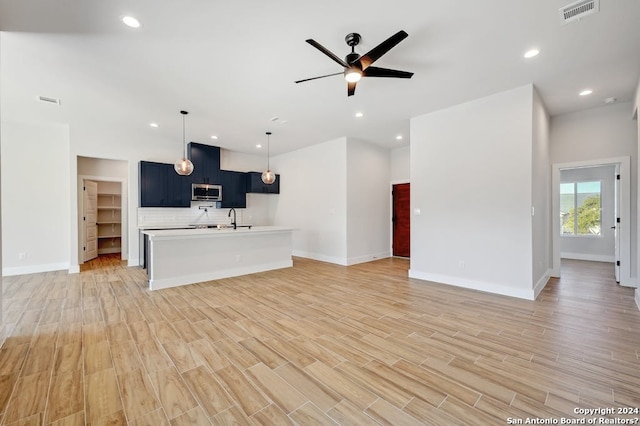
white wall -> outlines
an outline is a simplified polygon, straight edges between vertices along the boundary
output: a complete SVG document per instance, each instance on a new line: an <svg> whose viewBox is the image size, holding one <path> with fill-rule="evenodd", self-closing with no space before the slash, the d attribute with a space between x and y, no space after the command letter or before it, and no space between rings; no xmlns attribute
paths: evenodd
<svg viewBox="0 0 640 426"><path fill-rule="evenodd" d="M367 261L377 258L390 256L390 155L388 150L357 140L343 137L274 157L271 161L272 170L283 175L280 195L269 204L273 224L291 226L296 229L293 233L293 255L346 265Z"/></svg>
<svg viewBox="0 0 640 426"><path fill-rule="evenodd" d="M390 177L390 181L393 183L405 183L410 181L410 146L406 146L391 150L390 154L391 158Z"/></svg>
<svg viewBox="0 0 640 426"><path fill-rule="evenodd" d="M2 279L2 274L0 273L0 347L3 344L5 336L4 316L3 311L3 295L4 291ZM2 217L2 198L0 193L0 270L2 270ZM2 187L2 179L1 177L2 171L1 160L0 163L0 192ZM2 48L2 37L0 33L0 52ZM2 146L2 134L0 131L0 146ZM0 155L0 161L1 159L1 153Z"/></svg>
<svg viewBox="0 0 640 426"><path fill-rule="evenodd" d="M65 269L69 269L70 237L70 193L68 189L70 180L69 128L62 125L34 125L22 123L2 122L2 213L3 275L11 275Z"/></svg>
<svg viewBox="0 0 640 426"><path fill-rule="evenodd" d="M347 179L346 183L347 199L347 265L359 263L390 256L390 226L391 222L390 211L391 200L390 175L390 161L389 150L350 137L347 141Z"/></svg>
<svg viewBox="0 0 640 426"><path fill-rule="evenodd" d="M411 244L412 250L410 272L411 277L525 298L533 299L532 266L532 123L533 87L529 85L411 119L411 209L420 209L421 214L412 216Z"/></svg>
<svg viewBox="0 0 640 426"><path fill-rule="evenodd" d="M615 221L614 213L615 191L615 165L602 165L604 166L585 167L573 169L565 169L560 171L560 183L592 181L601 181L601 236L560 236L561 258L610 262L615 262L614 249L614 232L611 228Z"/></svg>
<svg viewBox="0 0 640 426"><path fill-rule="evenodd" d="M638 144L636 153L639 153L640 158L640 121L638 117L639 113L640 105L640 78L636 89L633 108L632 115L635 119L636 133ZM640 310L640 285L635 291L635 300L638 307ZM634 258L640 265L640 259L636 256L640 256L640 248L636 246L637 250L637 254ZM637 211L640 211L640 198L639 196L636 205ZM640 235L638 235L639 229L637 229L637 233L635 235L637 238L637 244L640 244ZM640 182L636 181L639 188L640 186ZM640 179L640 173L638 173L638 179Z"/></svg>
<svg viewBox="0 0 640 426"><path fill-rule="evenodd" d="M629 156L631 160L631 185L629 189L631 196L631 221L630 225L631 257L630 273L633 280L637 282L638 242L638 229L637 225L638 209L638 200L637 196L638 182L637 164L638 156L638 132L636 124L632 118L633 108L631 103L619 103L588 110L552 117L550 131L551 144L550 155L551 163L567 163L596 160Z"/></svg>
<svg viewBox="0 0 640 426"><path fill-rule="evenodd" d="M534 288L534 297L536 297L546 284L550 276L553 262L552 253L550 191L551 172L549 158L550 141L549 136L550 119L543 102L535 88L533 92L532 141L532 251L533 255L532 262L532 276Z"/></svg>
<svg viewBox="0 0 640 426"><path fill-rule="evenodd" d="M277 202L270 205L272 221L274 225L290 226L296 229L293 233L293 255L341 264L347 264L347 202L346 198L347 160L346 138L339 138L334 140L280 155L271 159L272 171L283 175Z"/></svg>

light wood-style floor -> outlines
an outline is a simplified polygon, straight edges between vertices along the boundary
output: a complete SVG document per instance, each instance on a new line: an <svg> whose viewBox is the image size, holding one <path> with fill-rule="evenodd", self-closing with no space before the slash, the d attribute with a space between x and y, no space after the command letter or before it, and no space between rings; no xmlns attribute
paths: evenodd
<svg viewBox="0 0 640 426"><path fill-rule="evenodd" d="M152 292L146 290L144 270L126 267L115 257L101 257L73 276L63 271L4 278L5 318L9 334L0 352L0 424L92 425L275 424L504 425L508 418L596 418L574 413L574 408L640 407L640 315L633 301L633 290L615 285L611 264L563 261L562 280L552 280L535 302L521 300L407 279L408 260L386 259L349 268L296 258L294 268Z"/></svg>

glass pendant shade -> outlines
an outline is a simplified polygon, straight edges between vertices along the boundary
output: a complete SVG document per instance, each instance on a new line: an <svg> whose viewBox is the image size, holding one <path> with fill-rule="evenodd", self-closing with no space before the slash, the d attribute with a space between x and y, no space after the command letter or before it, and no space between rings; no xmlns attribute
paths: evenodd
<svg viewBox="0 0 640 426"><path fill-rule="evenodd" d="M189 159L185 158L184 158L174 163L174 168L177 174L182 175L184 176L189 175L193 172L194 168L193 164Z"/></svg>
<svg viewBox="0 0 640 426"><path fill-rule="evenodd" d="M272 171L268 170L264 172L263 172L261 176L262 182L269 185L274 183L276 179L275 175Z"/></svg>
<svg viewBox="0 0 640 426"><path fill-rule="evenodd" d="M274 183L276 179L276 175L271 171L269 166L270 148L270 138L271 132L266 132L266 134L268 139L267 143L268 157L268 163L267 170L262 173L261 178L262 182L265 184L270 185Z"/></svg>
<svg viewBox="0 0 640 426"><path fill-rule="evenodd" d="M185 125L185 116L189 113L186 111L179 111L182 115L183 119L183 158L177 161L174 165L174 169L178 175L186 176L191 174L194 170L194 166L192 162L187 158L186 153L186 148Z"/></svg>

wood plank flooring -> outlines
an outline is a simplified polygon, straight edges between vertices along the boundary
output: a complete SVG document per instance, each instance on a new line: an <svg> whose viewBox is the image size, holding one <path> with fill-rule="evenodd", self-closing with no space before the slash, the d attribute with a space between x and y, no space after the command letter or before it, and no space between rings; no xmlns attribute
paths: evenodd
<svg viewBox="0 0 640 426"><path fill-rule="evenodd" d="M101 257L85 265L80 275L55 272L4 278L5 321L8 336L0 351L0 425L92 425L123 424L138 425L275 424L500 425L530 418L598 418L575 413L574 408L640 407L640 314L633 300L633 290L615 285L611 264L563 260L562 280L552 279L536 301L525 301L409 279L407 259L389 259L348 267L295 258L293 268L151 292L147 290L144 270L126 267L116 256Z"/></svg>

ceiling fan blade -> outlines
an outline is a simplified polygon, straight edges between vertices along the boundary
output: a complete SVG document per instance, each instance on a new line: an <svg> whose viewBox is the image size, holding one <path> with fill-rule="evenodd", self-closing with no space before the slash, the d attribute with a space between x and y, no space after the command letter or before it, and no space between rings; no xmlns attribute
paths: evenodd
<svg viewBox="0 0 640 426"><path fill-rule="evenodd" d="M346 68L348 67L348 64L347 64L339 57L314 40L312 39L307 39L306 42L313 46L342 66Z"/></svg>
<svg viewBox="0 0 640 426"><path fill-rule="evenodd" d="M296 81L295 82L295 83L299 83L317 79L333 76L338 75L344 74L344 72L337 72L339 73L334 73L326 75L309 78Z"/></svg>
<svg viewBox="0 0 640 426"><path fill-rule="evenodd" d="M375 67L369 67L363 71L363 77L382 77L405 78L411 78L414 73L405 71Z"/></svg>
<svg viewBox="0 0 640 426"><path fill-rule="evenodd" d="M405 39L408 35L405 31L401 30L384 41L377 46L372 49L360 58L360 62L363 70L367 68L377 60L400 42Z"/></svg>
<svg viewBox="0 0 640 426"><path fill-rule="evenodd" d="M354 82L348 82L348 96L353 96L355 92L356 84L358 83Z"/></svg>

